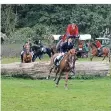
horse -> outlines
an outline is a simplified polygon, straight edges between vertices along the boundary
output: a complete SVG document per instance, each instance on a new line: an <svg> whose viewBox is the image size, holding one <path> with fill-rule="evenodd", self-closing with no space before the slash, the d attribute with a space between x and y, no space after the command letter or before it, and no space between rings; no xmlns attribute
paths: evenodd
<svg viewBox="0 0 111 111"><path fill-rule="evenodd" d="M25 52L23 54L23 63L28 63L32 62L32 55L30 51L30 47L28 45L24 48L26 48Z"/></svg>
<svg viewBox="0 0 111 111"><path fill-rule="evenodd" d="M51 55L52 57L55 53L59 53L58 52L56 48L56 45L52 45L50 49L51 49Z"/></svg>
<svg viewBox="0 0 111 111"><path fill-rule="evenodd" d="M50 62L51 68L50 66L49 74L47 78L48 80L52 71L53 68L55 72L56 72L54 81L55 81L56 81L56 82L56 86L58 86L62 73L66 73L66 78L65 76L66 80L65 87L67 90L68 86L67 88L68 76L69 72L72 71L75 75L75 67L76 55L76 51L73 47L73 49L71 49L65 54L60 62L60 64L57 68L57 65L56 67L54 62L55 58L60 54L58 53L54 54L51 58L51 64ZM59 75L58 79L57 78L57 75ZM57 81L56 80L57 79L57 80Z"/></svg>
<svg viewBox="0 0 111 111"><path fill-rule="evenodd" d="M34 54L33 57L32 61L34 62L35 61L37 57L41 60L41 59L43 55L44 54L48 54L49 58L51 57L51 49L47 47L35 45L31 47L32 50Z"/></svg>
<svg viewBox="0 0 111 111"><path fill-rule="evenodd" d="M90 43L91 50L92 48L90 60L92 61L92 60L94 56L98 56L98 49L95 43ZM103 61L107 56L109 59L109 63L110 61L110 49L107 47L102 47L101 50L102 54L101 52L101 56L103 56L103 60L102 58Z"/></svg>

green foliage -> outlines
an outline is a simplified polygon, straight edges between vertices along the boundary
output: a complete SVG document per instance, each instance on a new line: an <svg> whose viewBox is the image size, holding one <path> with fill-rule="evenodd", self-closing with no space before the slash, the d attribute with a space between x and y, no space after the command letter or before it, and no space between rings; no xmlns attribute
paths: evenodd
<svg viewBox="0 0 111 111"><path fill-rule="evenodd" d="M106 27L111 29L111 20L110 22L111 16L111 5L109 4L99 5L101 4L49 4L51 5L45 4L33 4L29 5L27 4L23 4L21 5L2 5L1 18L2 16L2 29L4 29L7 35L8 34L13 33L15 27L17 31L18 30L21 28L30 27L33 31L34 29L35 33L33 36L34 39L38 38L43 39L45 35L46 36L50 36L52 34L65 34L65 32L66 28L69 23L74 23L78 24L80 33L89 33L91 34L93 38L100 36L100 34Z"/></svg>
<svg viewBox="0 0 111 111"><path fill-rule="evenodd" d="M13 5L2 5L1 8L2 9L1 12L1 27L2 25L1 30L4 34L5 32L8 37L11 33L13 33L14 32L16 23L15 20L15 13L13 11Z"/></svg>
<svg viewBox="0 0 111 111"><path fill-rule="evenodd" d="M34 38L36 35L35 31L31 28L29 27L24 27L26 28L21 28L18 30L17 30L12 34L10 39L24 42L28 40L28 38Z"/></svg>

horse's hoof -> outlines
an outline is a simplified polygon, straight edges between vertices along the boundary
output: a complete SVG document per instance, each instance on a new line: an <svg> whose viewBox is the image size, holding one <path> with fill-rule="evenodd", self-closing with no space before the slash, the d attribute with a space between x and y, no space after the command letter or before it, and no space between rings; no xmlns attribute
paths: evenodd
<svg viewBox="0 0 111 111"><path fill-rule="evenodd" d="M46 77L46 81L47 80L50 78Z"/></svg>
<svg viewBox="0 0 111 111"><path fill-rule="evenodd" d="M49 75L46 77L47 81L50 77L50 75Z"/></svg>
<svg viewBox="0 0 111 111"><path fill-rule="evenodd" d="M57 83L56 85L55 83L55 87L58 87Z"/></svg>
<svg viewBox="0 0 111 111"><path fill-rule="evenodd" d="M69 87L65 86L65 90L68 90L68 88Z"/></svg>
<svg viewBox="0 0 111 111"><path fill-rule="evenodd" d="M56 81L55 77L53 80L54 81Z"/></svg>

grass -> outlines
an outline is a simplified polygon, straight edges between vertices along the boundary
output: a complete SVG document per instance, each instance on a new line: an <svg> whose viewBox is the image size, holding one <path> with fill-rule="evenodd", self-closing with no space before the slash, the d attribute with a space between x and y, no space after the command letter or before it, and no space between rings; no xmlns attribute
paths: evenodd
<svg viewBox="0 0 111 111"><path fill-rule="evenodd" d="M2 57L1 62L2 64L6 64L16 62L20 62L20 57ZM49 59L48 55L44 55L42 59L40 60L37 58L36 61L46 61L50 61L50 57ZM90 61L90 58L80 58L77 60L82 62L83 61ZM94 60L92 61L102 61L102 57L96 57L92 59ZM108 58L104 59L108 61Z"/></svg>
<svg viewBox="0 0 111 111"><path fill-rule="evenodd" d="M15 62L20 62L20 60L21 62L20 57L9 57L11 58L7 57L2 57L1 62L1 64L7 64ZM48 61L51 59L46 55L44 55L44 57L40 60L37 58L36 61Z"/></svg>
<svg viewBox="0 0 111 111"><path fill-rule="evenodd" d="M111 111L111 78L99 78L88 80L76 80L78 79L73 80L69 80L69 90L65 90L63 86L64 86L64 80L61 80L58 88L57 89L54 85L54 82L51 80L32 80L26 79L6 78L2 78L1 81L1 106L2 111Z"/></svg>

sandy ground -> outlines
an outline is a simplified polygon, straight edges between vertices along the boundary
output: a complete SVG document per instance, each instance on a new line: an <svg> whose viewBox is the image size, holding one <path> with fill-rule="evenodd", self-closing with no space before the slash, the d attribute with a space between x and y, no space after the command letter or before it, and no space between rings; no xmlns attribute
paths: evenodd
<svg viewBox="0 0 111 111"><path fill-rule="evenodd" d="M16 63L6 64L2 64L1 67L1 74L4 75L19 75L23 74L31 76L36 78L45 77L48 75L49 71L49 66L50 62L38 62L28 63L24 63L14 62ZM93 62L95 61L89 62L91 61L85 62L78 62L77 60L75 67L76 65L76 74L89 74L98 75L98 74L102 76L105 75L107 75L109 71L109 63L106 61L101 61Z"/></svg>

